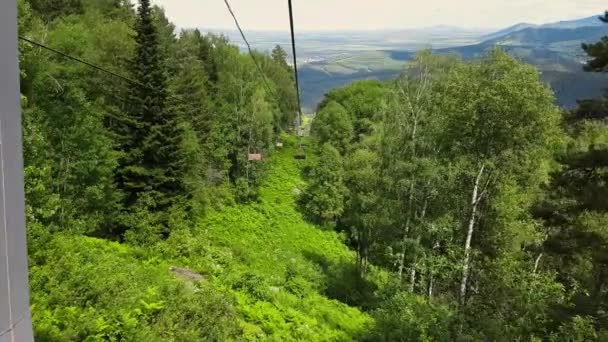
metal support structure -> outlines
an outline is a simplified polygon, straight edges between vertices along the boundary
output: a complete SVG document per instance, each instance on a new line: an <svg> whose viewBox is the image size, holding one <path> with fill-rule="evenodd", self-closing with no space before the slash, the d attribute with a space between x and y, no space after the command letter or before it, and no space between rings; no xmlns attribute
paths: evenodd
<svg viewBox="0 0 608 342"><path fill-rule="evenodd" d="M25 221L25 207L23 169L19 77L17 27L17 5L15 0L1 0L0 5L0 342L33 342L33 335L29 304L28 272Z"/></svg>

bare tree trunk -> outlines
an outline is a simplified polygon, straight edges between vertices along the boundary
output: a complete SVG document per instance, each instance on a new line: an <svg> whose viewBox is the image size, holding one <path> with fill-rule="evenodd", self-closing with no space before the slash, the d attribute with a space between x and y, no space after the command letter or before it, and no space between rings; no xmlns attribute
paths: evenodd
<svg viewBox="0 0 608 342"><path fill-rule="evenodd" d="M410 292L414 293L416 277L417 258L417 254L414 255L414 260L411 267L410 272ZM417 218L419 224L423 221L426 215L426 213L428 205L428 198L425 198L423 206L420 214ZM416 247L420 242L421 237L419 233L416 239ZM428 185L431 182L427 182Z"/></svg>
<svg viewBox="0 0 608 342"><path fill-rule="evenodd" d="M533 273L536 273L538 269L541 259L543 255L542 251L538 256L535 261Z"/></svg>
<svg viewBox="0 0 608 342"><path fill-rule="evenodd" d="M427 268L429 276L428 289L428 296L429 300L432 298L434 285L434 276L433 272L428 265L428 260L427 262ZM440 247L440 245L439 241L435 241L435 242L433 246L433 252Z"/></svg>
<svg viewBox="0 0 608 342"><path fill-rule="evenodd" d="M471 199L471 211L465 244L464 249L463 272L460 287L460 304L463 305L465 304L467 285L469 275L471 247L471 242L478 212L478 205L483 194L479 195L480 183L485 170L485 164L482 164L475 181Z"/></svg>
<svg viewBox="0 0 608 342"><path fill-rule="evenodd" d="M362 275L362 249L361 235L360 231L357 230L356 236L357 242L356 255L356 259L357 267L359 271L360 275Z"/></svg>
<svg viewBox="0 0 608 342"><path fill-rule="evenodd" d="M413 119L413 126L410 134L411 144L411 153L413 158L417 155L416 143L419 121L419 114L418 109L420 109L420 101L428 83L427 73L424 73L422 78L422 85L417 91L415 101L415 105L412 105L409 95L400 86L401 93L408 102L409 106L409 111ZM413 209L414 195L414 183L412 178L409 191L409 196L408 211L402 241L401 253L399 257L398 277L400 284L403 278L403 272L405 265L405 260L406 244L410 229L410 226L412 218L416 213ZM414 278L415 276L415 270L414 272Z"/></svg>
<svg viewBox="0 0 608 342"><path fill-rule="evenodd" d="M371 235L369 230L366 226L362 231L362 236L363 246L361 252L362 263L363 269L363 278L365 279L367 278L368 266L368 255L371 237L370 238Z"/></svg>
<svg viewBox="0 0 608 342"><path fill-rule="evenodd" d="M368 259L367 250L365 250L362 260L363 266L363 277L365 280L367 276L368 266Z"/></svg>
<svg viewBox="0 0 608 342"><path fill-rule="evenodd" d="M409 233L410 227L410 221L411 223L410 215L412 210L414 195L413 196L414 186L413 181L410 185L410 189L408 208L409 211L407 216L402 239L402 244L401 253L399 257L398 278L401 283L403 276L403 272L405 264L405 260L406 244Z"/></svg>
<svg viewBox="0 0 608 342"><path fill-rule="evenodd" d="M411 267L410 274L410 287L409 289L411 293L414 293L415 287L416 275L416 271L417 263L418 262L414 261Z"/></svg>
<svg viewBox="0 0 608 342"><path fill-rule="evenodd" d="M398 277L399 281L401 281L403 276L403 272L405 264L405 260L406 244L409 231L409 216L406 220L406 223L402 240L402 245L401 252L399 256L398 267Z"/></svg>
<svg viewBox="0 0 608 342"><path fill-rule="evenodd" d="M417 269L416 271L417 265L417 252L414 256L414 260L412 263L410 270L410 285L409 289L411 293L414 293L416 281ZM420 242L420 236L418 236L416 240L416 244L417 246Z"/></svg>

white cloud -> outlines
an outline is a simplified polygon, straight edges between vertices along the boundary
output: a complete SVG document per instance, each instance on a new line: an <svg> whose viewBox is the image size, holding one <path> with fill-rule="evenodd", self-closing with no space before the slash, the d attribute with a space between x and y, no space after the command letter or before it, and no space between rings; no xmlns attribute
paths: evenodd
<svg viewBox="0 0 608 342"><path fill-rule="evenodd" d="M360 30L421 27L437 25L450 25L464 27L498 28L521 22L541 23L578 18L601 13L608 8L608 2L601 0L373 0L293 0L295 13L297 30ZM234 24L225 7L223 0L153 0L164 7L169 18L180 27L233 28ZM245 30L289 30L287 0L229 0Z"/></svg>

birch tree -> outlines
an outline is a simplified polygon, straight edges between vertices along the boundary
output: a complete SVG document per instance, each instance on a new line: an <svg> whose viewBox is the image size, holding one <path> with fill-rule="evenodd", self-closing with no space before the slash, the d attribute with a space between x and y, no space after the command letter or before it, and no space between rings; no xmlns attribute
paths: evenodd
<svg viewBox="0 0 608 342"><path fill-rule="evenodd" d="M456 61L452 58L441 58L433 56L427 51L422 53L409 65L393 87L393 93L384 117L384 124L380 140L381 171L384 175L385 185L385 193L393 204L391 213L392 229L388 236L394 241L393 246L396 251L396 270L398 281L404 281L404 272L409 268L409 287L412 292L416 282L417 258L420 250L419 245L433 215L439 214L434 206L433 197L437 191L436 182L441 172L441 167L438 162L442 153L436 144L441 118L434 112L435 104L435 89L444 72L453 66Z"/></svg>
<svg viewBox="0 0 608 342"><path fill-rule="evenodd" d="M553 97L549 89L540 82L538 70L517 61L500 50L494 50L481 60L465 65L451 74L444 87L441 107L447 118L442 144L448 149L448 157L461 166L462 194L468 193L468 203L461 214L464 230L463 242L462 271L459 290L459 297L461 304L465 303L471 275L474 271L474 253L476 242L483 238L484 253L493 256L499 255L518 243L524 245L535 237L534 224L516 224L516 222L527 222L526 206L531 205L530 199L538 192L538 188L547 177L546 161L550 156L550 146L554 142L553 138L558 131L559 111L553 104Z"/></svg>

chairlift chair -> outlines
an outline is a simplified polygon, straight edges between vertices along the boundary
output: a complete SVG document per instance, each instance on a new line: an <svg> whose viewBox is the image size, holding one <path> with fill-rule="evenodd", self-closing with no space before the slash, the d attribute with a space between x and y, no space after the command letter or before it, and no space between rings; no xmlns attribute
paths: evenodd
<svg viewBox="0 0 608 342"><path fill-rule="evenodd" d="M262 159L262 154L258 153L249 153L248 156L248 161L261 161Z"/></svg>

